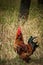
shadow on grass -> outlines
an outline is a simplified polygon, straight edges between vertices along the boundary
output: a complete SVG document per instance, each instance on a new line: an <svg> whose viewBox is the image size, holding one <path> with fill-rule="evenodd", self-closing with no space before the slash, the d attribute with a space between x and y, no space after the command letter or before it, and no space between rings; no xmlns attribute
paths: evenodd
<svg viewBox="0 0 43 65"><path fill-rule="evenodd" d="M19 1L13 0L0 0L0 10L3 10L1 11L6 10L15 10L17 5L15 4Z"/></svg>
<svg viewBox="0 0 43 65"><path fill-rule="evenodd" d="M37 59L31 59L28 63L17 57L16 58L9 60L4 60L6 59L1 60L0 58L0 65L29 65L27 64L33 65L31 64L35 65L36 63L42 65L43 65L43 58Z"/></svg>
<svg viewBox="0 0 43 65"><path fill-rule="evenodd" d="M38 0L38 4L43 4L43 0Z"/></svg>

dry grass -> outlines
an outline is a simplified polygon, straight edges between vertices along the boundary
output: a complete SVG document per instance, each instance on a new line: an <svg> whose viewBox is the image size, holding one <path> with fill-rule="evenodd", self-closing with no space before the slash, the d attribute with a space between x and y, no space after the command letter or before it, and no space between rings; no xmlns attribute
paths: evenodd
<svg viewBox="0 0 43 65"><path fill-rule="evenodd" d="M6 4L6 6L4 9L3 7L5 3L4 4L0 6L0 65L29 65L27 64L32 65L43 65L43 15L42 15L43 13L43 9L42 8L38 8L36 5L33 7L32 8L32 3L29 11L29 13L28 19L26 22L24 19L20 19L18 22L19 9L18 8L19 6L18 5L14 8L12 3L12 6ZM32 56L31 57L32 59L28 62L30 63L27 63L20 59L16 53L14 51L14 43L16 31L18 26L21 26L22 31L24 39L24 42L27 43L28 38L32 35L33 36L37 36L38 44L39 44L39 48L37 49L36 50ZM16 5L15 3L14 7Z"/></svg>

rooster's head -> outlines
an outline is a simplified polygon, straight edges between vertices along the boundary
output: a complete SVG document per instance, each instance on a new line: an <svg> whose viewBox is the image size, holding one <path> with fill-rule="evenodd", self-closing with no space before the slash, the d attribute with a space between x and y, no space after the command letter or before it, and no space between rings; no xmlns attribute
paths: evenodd
<svg viewBox="0 0 43 65"><path fill-rule="evenodd" d="M17 39L22 39L22 36L21 27L18 27L17 32Z"/></svg>

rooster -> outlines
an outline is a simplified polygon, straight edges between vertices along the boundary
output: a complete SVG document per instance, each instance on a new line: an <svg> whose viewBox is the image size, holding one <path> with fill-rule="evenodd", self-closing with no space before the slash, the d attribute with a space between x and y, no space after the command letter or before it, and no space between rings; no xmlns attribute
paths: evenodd
<svg viewBox="0 0 43 65"><path fill-rule="evenodd" d="M24 42L21 30L20 26L17 31L15 40L14 47L15 52L21 57L19 58L22 58L24 60L28 59L33 53L36 49L38 47L37 42L32 41L37 37L34 37L30 36L29 40L28 38L28 43L26 45Z"/></svg>

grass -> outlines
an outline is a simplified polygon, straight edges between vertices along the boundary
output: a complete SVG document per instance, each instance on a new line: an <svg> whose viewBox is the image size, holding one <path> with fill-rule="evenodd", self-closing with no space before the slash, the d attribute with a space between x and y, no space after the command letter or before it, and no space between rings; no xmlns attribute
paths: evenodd
<svg viewBox="0 0 43 65"><path fill-rule="evenodd" d="M5 64L9 65L7 64L12 65L36 65L36 63L40 65L42 65L43 63L43 59L31 59L28 63L24 61L18 57L15 58L10 60L4 60L6 59L0 60L0 64L3 65L7 65Z"/></svg>

